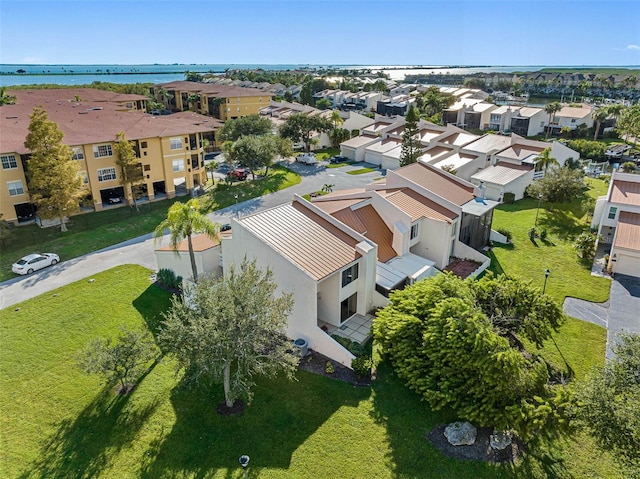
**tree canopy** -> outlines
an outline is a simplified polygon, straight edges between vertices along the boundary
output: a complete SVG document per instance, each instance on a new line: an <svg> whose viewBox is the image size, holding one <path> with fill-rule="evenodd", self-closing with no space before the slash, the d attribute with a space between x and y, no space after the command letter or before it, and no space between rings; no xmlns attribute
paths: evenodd
<svg viewBox="0 0 640 479"><path fill-rule="evenodd" d="M188 287L185 295L187 302L174 297L170 310L166 313L158 338L162 349L177 358L179 368L185 370L184 380L191 385L223 382L226 406L231 408L238 397L251 401L256 376L272 376L282 371L292 379L298 361L291 351L291 344L285 334L287 318L293 308L293 298L290 293L275 297L277 286L270 270L262 271L256 265L255 261L249 262L245 260L238 270L231 264L227 275L218 279L204 276L199 283Z"/></svg>
<svg viewBox="0 0 640 479"><path fill-rule="evenodd" d="M77 164L72 158L73 154L70 148L62 142L64 135L56 123L48 119L46 111L41 108L35 108L32 114L27 136L24 145L30 152L28 163L28 184L32 202L37 206L39 216L44 219L59 219L61 226L61 231L67 231L64 218L78 211L82 189Z"/></svg>
<svg viewBox="0 0 640 479"><path fill-rule="evenodd" d="M619 338L614 350L614 358L606 362L603 367L592 371L585 381L579 384L576 396L578 402L577 417L591 432L601 446L612 451L617 458L630 469L629 477L640 477L640 335L623 334Z"/></svg>
<svg viewBox="0 0 640 479"><path fill-rule="evenodd" d="M120 170L122 184L124 185L128 202L132 202L134 206L138 209L137 200L139 192L138 190L140 185L144 180L144 176L140 162L132 145L127 138L124 131L120 131L116 136L115 150L117 154L116 163Z"/></svg>
<svg viewBox="0 0 640 479"><path fill-rule="evenodd" d="M543 200L552 203L567 203L581 195L584 187L584 173L580 170L571 169L566 167L562 167L553 170L545 174L543 178L532 183L527 189L527 193L536 199L541 193Z"/></svg>
<svg viewBox="0 0 640 479"><path fill-rule="evenodd" d="M306 113L291 114L280 127L279 133L281 137L290 139L293 143L302 142L306 145L306 151L309 151L309 146L311 142L311 136L314 131L320 133L330 131L333 127L331 120L325 118L317 115L310 115Z"/></svg>
<svg viewBox="0 0 640 479"><path fill-rule="evenodd" d="M236 162L250 168L255 179L255 170L261 168L265 168L265 176L277 155L284 157L292 155L292 146L290 140L281 138L274 135L263 135L261 136L249 135L240 137L236 142L225 142L223 145L223 151L228 162Z"/></svg>
<svg viewBox="0 0 640 479"><path fill-rule="evenodd" d="M390 304L378 313L374 322L374 335L381 345L383 353L391 362L397 374L436 410L450 406L460 417L480 425L515 430L524 438L538 432L550 430L564 422L564 409L567 395L562 387L548 385L550 377L547 364L534 353L523 348L521 338L540 344L565 320L562 311L550 298L528 283L505 277L494 278L490 275L480 280L462 280L449 274L443 274L416 283L390 295Z"/></svg>
<svg viewBox="0 0 640 479"><path fill-rule="evenodd" d="M242 137L252 135L257 136L266 135L272 133L273 125L269 119L256 114L252 115L249 115L235 119L231 119L225 122L218 132L218 139L222 141L236 141Z"/></svg>
<svg viewBox="0 0 640 479"><path fill-rule="evenodd" d="M422 152L422 148L419 137L419 127L418 129L419 114L418 109L411 105L405 119L405 123L402 138L400 160L400 166L405 166L412 163L415 163Z"/></svg>
<svg viewBox="0 0 640 479"><path fill-rule="evenodd" d="M423 116L428 118L439 123L443 110L451 106L456 101L454 96L448 93L443 92L436 86L431 86L417 97L416 104L419 111Z"/></svg>

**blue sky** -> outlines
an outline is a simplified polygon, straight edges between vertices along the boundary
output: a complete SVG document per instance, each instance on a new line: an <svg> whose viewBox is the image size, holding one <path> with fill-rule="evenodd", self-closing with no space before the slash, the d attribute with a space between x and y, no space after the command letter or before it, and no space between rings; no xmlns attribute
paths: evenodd
<svg viewBox="0 0 640 479"><path fill-rule="evenodd" d="M138 1L110 0L59 1L1 0L0 5L0 63L87 64L192 63L338 64L453 65L640 65L640 1L555 0L447 1L416 0L407 2L390 0L326 1L321 0L259 1L230 0L190 1Z"/></svg>

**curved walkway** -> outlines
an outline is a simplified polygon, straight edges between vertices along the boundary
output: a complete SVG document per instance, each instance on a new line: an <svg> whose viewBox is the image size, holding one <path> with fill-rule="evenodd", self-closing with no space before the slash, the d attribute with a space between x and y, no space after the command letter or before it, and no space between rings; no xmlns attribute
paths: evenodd
<svg viewBox="0 0 640 479"><path fill-rule="evenodd" d="M603 303L594 303L574 298L566 297L562 308L567 315L602 326L607 329L606 358L610 360L613 356L613 349L619 333L631 333L640 334L640 278L623 275L616 275L612 280L609 302Z"/></svg>

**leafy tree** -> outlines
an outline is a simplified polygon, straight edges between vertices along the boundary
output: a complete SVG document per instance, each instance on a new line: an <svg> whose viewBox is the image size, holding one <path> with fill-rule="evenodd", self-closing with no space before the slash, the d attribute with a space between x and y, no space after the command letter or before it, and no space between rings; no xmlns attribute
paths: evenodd
<svg viewBox="0 0 640 479"><path fill-rule="evenodd" d="M596 245L598 239L597 235L593 234L589 232L583 232L576 238L573 244L573 248L577 251L579 257L585 259L591 260L594 258Z"/></svg>
<svg viewBox="0 0 640 479"><path fill-rule="evenodd" d="M7 221L3 219L3 215L4 214L0 213L0 246L4 247L4 244L6 240L10 237L12 233L12 229Z"/></svg>
<svg viewBox="0 0 640 479"><path fill-rule="evenodd" d="M200 233L204 233L211 238L216 238L219 232L218 225L213 223L204 215L199 211L200 205L198 199L191 199L187 203L175 202L168 210L167 218L160 223L154 230L154 236L156 240L160 238L164 235L165 230L169 230L169 235L170 244L176 253L178 253L177 248L179 243L187 238L188 247L194 282L198 282L198 274L192 242L192 235Z"/></svg>
<svg viewBox="0 0 640 479"><path fill-rule="evenodd" d="M631 137L635 138L636 142L640 136L640 104L636 104L623 110L617 120L616 125L616 130L628 140Z"/></svg>
<svg viewBox="0 0 640 479"><path fill-rule="evenodd" d="M330 118L331 123L332 122L334 130L344 124L344 121L340 114L341 113L337 110L333 110L331 113Z"/></svg>
<svg viewBox="0 0 640 479"><path fill-rule="evenodd" d="M450 274L443 274L416 283L391 295L389 305L378 312L373 326L375 339L379 341L384 355L391 361L397 374L434 409L452 408L460 418L485 426L494 426L501 429L513 429L526 438L541 432L552 432L564 423L564 409L567 405L568 394L562 386L550 386L547 365L537 355L520 348L517 334L541 343L559 323L563 313L539 289L514 279L500 278L480 279L476 285L472 280L462 280ZM523 298L532 309L516 304Z"/></svg>
<svg viewBox="0 0 640 479"><path fill-rule="evenodd" d="M131 330L123 326L115 343L109 338L97 338L88 343L78 356L78 363L86 374L98 374L104 376L107 382L111 384L120 383L120 389L123 394L129 392L134 382L144 371L149 362L157 357L158 350L149 332L145 330Z"/></svg>
<svg viewBox="0 0 640 479"><path fill-rule="evenodd" d="M116 136L115 152L117 153L116 164L120 169L121 177L121 181L125 188L127 199L130 203L131 201L138 211L137 199L140 193L139 188L144 179L144 175L138 158L132 145L127 138L124 131L120 131Z"/></svg>
<svg viewBox="0 0 640 479"><path fill-rule="evenodd" d="M544 109L547 114L549 114L549 124L545 137L547 139L551 130L551 125L553 121L553 117L556 113L562 109L562 107L561 103L556 101L557 102L552 102L545 105Z"/></svg>
<svg viewBox="0 0 640 479"><path fill-rule="evenodd" d="M598 109L592 113L592 116L595 121L595 124L593 141L597 140L602 122L606 120L611 114L609 109L605 106Z"/></svg>
<svg viewBox="0 0 640 479"><path fill-rule="evenodd" d="M302 104L310 105L314 105L314 94L320 91L330 88L331 84L322 78L310 78L309 80L303 83L302 88L300 94L300 100Z"/></svg>
<svg viewBox="0 0 640 479"><path fill-rule="evenodd" d="M325 98L321 98L321 99L317 101L315 107L321 110L326 110L331 109L332 105L331 101Z"/></svg>
<svg viewBox="0 0 640 479"><path fill-rule="evenodd" d="M201 99L201 95L198 93L189 93L187 97L187 101L189 108L190 111L196 112L198 108L196 108L198 103Z"/></svg>
<svg viewBox="0 0 640 479"><path fill-rule="evenodd" d="M631 173L635 172L636 168L636 164L632 161L626 161L628 162L624 162L621 166L622 171L626 173Z"/></svg>
<svg viewBox="0 0 640 479"><path fill-rule="evenodd" d="M48 119L46 111L41 108L35 108L32 114L27 136L24 145L30 152L30 157L28 161L28 185L32 200L38 209L38 215L44 219L59 219L62 233L68 230L63 218L78 211L82 188L77 166L72 158L73 154L70 148L62 142L64 135L56 123Z"/></svg>
<svg viewBox="0 0 640 479"><path fill-rule="evenodd" d="M441 115L442 111L455 103L455 97L451 94L442 92L437 86L431 86L417 97L416 102L417 107L420 113L426 117L433 117L437 115Z"/></svg>
<svg viewBox="0 0 640 479"><path fill-rule="evenodd" d="M6 94L6 88L2 87L1 89L0 87L0 105L11 105L16 103L17 99L18 98L14 95L10 95Z"/></svg>
<svg viewBox="0 0 640 479"><path fill-rule="evenodd" d="M607 146L605 142L587 140L583 139L576 140L571 140L566 144L570 148L578 152L581 158L592 159L604 159Z"/></svg>
<svg viewBox="0 0 640 479"><path fill-rule="evenodd" d="M312 132L316 132L320 133L330 131L333 126L330 120L317 115L310 115L305 113L291 114L280 127L279 133L281 137L290 139L293 143L304 142L307 151L309 151Z"/></svg>
<svg viewBox="0 0 640 479"><path fill-rule="evenodd" d="M232 407L237 398L251 399L256 376L273 376L281 372L292 378L297 365L297 358L290 352L291 344L285 334L287 318L293 308L293 298L290 293L275 297L276 285L271 270L261 271L254 262L244 260L239 270L230 265L228 274L219 279L207 277L187 289L188 304L174 297L171 308L166 314L158 338L163 350L175 356L179 367L184 370L187 383L192 385L202 382L223 382L226 407Z"/></svg>
<svg viewBox="0 0 640 479"><path fill-rule="evenodd" d="M335 128L330 131L329 136L333 147L338 148L341 143L351 138L351 134L350 134L349 130L342 128Z"/></svg>
<svg viewBox="0 0 640 479"><path fill-rule="evenodd" d="M291 142L275 136L276 135L268 135L258 136L251 135L244 136L234 142L225 142L222 147L226 158L232 163L236 162L250 168L255 180L255 170L259 168L265 168L265 175L268 174L268 170L277 156L290 156L292 152Z"/></svg>
<svg viewBox="0 0 640 479"><path fill-rule="evenodd" d="M218 132L218 138L222 141L235 141L244 136L252 135L257 136L266 135L272 133L273 125L269 119L256 114L254 114L226 121L222 127Z"/></svg>
<svg viewBox="0 0 640 479"><path fill-rule="evenodd" d="M565 160L565 162L564 166L567 168L574 170L579 170L583 167L579 159L569 158Z"/></svg>
<svg viewBox="0 0 640 479"><path fill-rule="evenodd" d="M557 166L560 165L556 158L551 156L551 149L550 147L543 150L540 154L536 160L536 165L538 166L546 173L550 165Z"/></svg>
<svg viewBox="0 0 640 479"><path fill-rule="evenodd" d="M613 349L615 356L604 364L604 367L592 371L585 381L579 384L576 395L579 406L577 410L577 417L591 432L601 446L612 452L629 471L628 477L640 477L640 335L622 334Z"/></svg>
<svg viewBox="0 0 640 479"><path fill-rule="evenodd" d="M410 107L405 119L405 123L402 138L400 160L400 166L405 166L416 162L422 152L422 148L419 137L419 130L418 126L419 116L419 111L412 105Z"/></svg>
<svg viewBox="0 0 640 479"><path fill-rule="evenodd" d="M566 203L570 202L581 194L584 186L584 173L580 170L575 170L564 167L555 169L548 173L541 179L534 182L527 188L527 194L535 199L541 194L544 201L552 203Z"/></svg>
<svg viewBox="0 0 640 479"><path fill-rule="evenodd" d="M185 80L188 81L196 82L200 82L203 80L204 76L203 74L197 72L187 71L185 73Z"/></svg>

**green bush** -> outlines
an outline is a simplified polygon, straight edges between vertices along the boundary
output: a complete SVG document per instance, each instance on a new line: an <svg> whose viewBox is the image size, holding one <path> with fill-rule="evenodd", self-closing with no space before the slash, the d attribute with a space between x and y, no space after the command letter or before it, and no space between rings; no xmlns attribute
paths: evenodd
<svg viewBox="0 0 640 479"><path fill-rule="evenodd" d="M325 372L328 374L332 374L335 372L335 368L332 362L331 361L327 361L325 367Z"/></svg>
<svg viewBox="0 0 640 479"><path fill-rule="evenodd" d="M173 289L180 289L182 282L182 276L176 276L173 271L165 268L161 268L158 272L156 276L158 281L168 288Z"/></svg>
<svg viewBox="0 0 640 479"><path fill-rule="evenodd" d="M369 356L362 355L364 356L359 356L355 358L352 362L352 369L358 376L363 377L369 376L371 373L372 362L372 358Z"/></svg>
<svg viewBox="0 0 640 479"><path fill-rule="evenodd" d="M505 204L513 204L515 200L515 194L511 192L505 192L503 196L503 200Z"/></svg>
<svg viewBox="0 0 640 479"><path fill-rule="evenodd" d="M573 245L574 249L576 250L579 257L584 259L591 260L595 257L595 249L598 238L598 236L588 232L584 232L577 237Z"/></svg>
<svg viewBox="0 0 640 479"><path fill-rule="evenodd" d="M512 238L512 233L510 230L501 227L496 230L499 233L505 236L506 237L508 242L510 242Z"/></svg>
<svg viewBox="0 0 640 479"><path fill-rule="evenodd" d="M347 338L345 338L334 334L330 336L339 343L356 357L363 355L365 353L364 349L361 344L360 344Z"/></svg>

